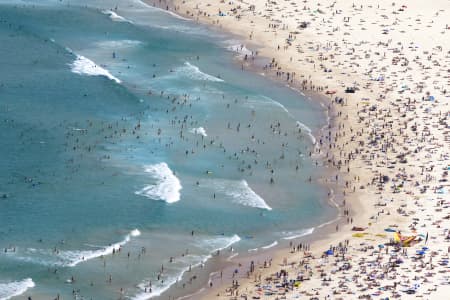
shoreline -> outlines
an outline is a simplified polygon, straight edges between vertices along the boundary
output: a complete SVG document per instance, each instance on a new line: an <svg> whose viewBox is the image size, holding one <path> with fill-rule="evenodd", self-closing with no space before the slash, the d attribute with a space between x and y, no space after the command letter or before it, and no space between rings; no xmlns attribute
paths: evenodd
<svg viewBox="0 0 450 300"><path fill-rule="evenodd" d="M313 230L313 233L307 233L299 237L288 239L281 239L277 245L268 249L258 248L258 253L250 251L244 254L238 253L234 254L227 258L223 259L219 263L221 269L215 269L207 275L208 281L193 290L189 290L188 294L182 293L180 297L177 292L170 292L173 290L179 290L178 286L171 286L167 291L155 298L164 298L165 295L171 294L173 298L178 300L193 299L211 299L221 292L227 285L226 283L210 286L211 278L221 272L226 273L232 273L237 266L243 266L249 264L256 257L266 256L269 259L280 260L280 258L286 256L286 250L290 251L290 245L294 241L300 242L312 248L327 247L329 243L334 241L336 233L334 229L336 223L340 226L345 225L345 217L342 213L344 208L333 199L335 195L319 201L336 208L337 212L334 218L314 227L305 229L305 231ZM286 88L293 90L309 101L318 103L322 106L324 114L326 118L326 124L315 132L314 136L316 140L325 137L325 132L327 128L335 129L334 118L335 108L329 105L330 103L326 96L315 90L302 89L302 86L296 82L292 83L286 82L277 77L272 71L262 70L263 66L259 60L265 60L269 61L269 58L258 54L259 50L263 45L260 43L247 39L240 34L225 29L226 33L236 37L238 42L244 42L246 48L257 54L251 57L257 61L250 59L244 60L243 55L236 51L231 51L235 53L233 59L237 65L241 63L244 67L243 72L250 72L257 75L265 77L278 84L282 85ZM175 14L181 19L199 23L204 25L211 26L211 24L206 24L204 19L201 21L192 19L188 14L183 14L173 8L180 2L176 0L163 0L159 5L150 0L144 0L145 3L162 11L167 11L162 2L166 2L168 6L170 14ZM337 168L326 164L323 154L313 152L314 159L323 162L322 169L319 173L325 175L331 175L337 173ZM317 183L328 191L340 190L335 184L317 179ZM351 211L363 211L365 208L359 202L355 203L347 204L347 208ZM241 277L240 280L243 280L244 284L251 284L250 280ZM204 265L212 264L216 266L217 263L210 260ZM324 140L322 147L326 148L330 145ZM317 150L317 142L312 146L313 150ZM217 25L213 25L213 29L218 30ZM236 260L230 261L238 255L240 256ZM343 197L341 194L339 198L341 201ZM355 220L359 217L355 215ZM187 274L182 274L183 278Z"/></svg>
<svg viewBox="0 0 450 300"><path fill-rule="evenodd" d="M347 173L343 170L339 172L342 196L344 200L344 209L350 210L350 213L347 214L347 224L345 224L345 216L341 216L342 207L339 210L337 222L344 220L344 226L336 227L336 232L332 230L333 219L330 224L324 226L327 229L322 234L316 231L308 237L315 239L311 244L312 251L297 252L293 254L290 248L284 247L281 244L268 251L267 256L273 257L273 262L269 268L258 266L258 271L251 271L252 276L247 276L247 278L239 278L239 284L234 284L235 278L227 278L233 284L223 282L219 284L214 283L214 288L205 288L201 294L194 294L196 300L199 296L201 299L228 299L240 295L246 299L252 295L259 295L252 299L275 299L276 295L283 295L298 292L311 296L328 295L332 294L336 295L346 292L356 298L357 295L370 298L366 291L375 289L371 284L364 280L367 287L360 288L364 285L354 279L360 275L357 271L352 271L355 274L349 285L353 285L355 292L349 291L346 284L344 288L339 285L334 289L330 289L330 284L322 280L328 278L321 275L330 276L329 279L335 284L336 278L332 279L333 269L328 260L339 263L339 258L342 253L342 259L347 262L350 257L359 260L359 265L366 265L365 258L369 250L371 252L370 256L377 255L380 261L386 262L389 246L384 246L378 250L372 245L381 242L376 239L383 238L385 243L387 238L393 239L385 233L385 229L394 227L398 231L411 230L414 233L416 232L416 225L411 226L407 223L416 222L417 219L423 222L427 215L424 211L429 212L433 210L433 206L428 204L427 209L415 210L412 213L406 213L403 207L408 207L404 204L404 199L399 196L415 199L414 205L420 208L417 201L421 198L432 197L436 199L438 207L446 204L445 199L434 193L427 193L423 196L418 193L418 188L414 189L414 186L407 186L415 191L408 190L399 195L395 183L394 188L385 185L389 182L390 176L383 175L383 178L388 177L387 181L381 179L383 173L391 174L392 154L388 154L389 141L386 139L386 146L380 148L386 154L370 154L370 159L367 159L366 155L358 151L358 146L367 147L360 142L359 145L355 141L357 137L363 137L369 140L371 132L364 131L366 125L370 128L370 123L367 122L367 119L377 122L381 119L375 114L375 116L371 115L370 109L367 117L361 118L360 113L367 114L367 108L375 107L375 112L379 111L381 115L384 112L384 119L392 119L398 123L401 117L400 108L397 113L389 109L397 106L395 102L387 103L384 99L395 99L395 97L400 97L399 104L402 104L402 99L408 99L407 105L407 111L410 109L410 97L414 97L414 93L410 97L405 97L403 93L399 93L400 96L393 94L395 86L397 86L395 79L393 83L389 82L388 88L384 84L385 77L375 86L360 73L360 63L350 66L357 71L351 73L356 74L353 82L345 78L349 72L341 72L342 74L332 73L332 76L326 78L335 81L334 76L337 76L337 82L331 82L323 77L327 75L316 71L316 63L314 58L306 58L306 63L314 63L314 70L309 65L309 69L301 69L301 75L308 78L302 81L302 87L308 87L308 80L310 88L326 98L325 91L332 91L328 104L336 110L329 115L332 126L328 135L331 159L325 160L331 165L336 162L336 158L342 157L342 152L350 153L347 165L339 164L339 167L347 167ZM273 72L276 71L275 77L279 82L283 82L283 78L286 74L299 75L294 72L298 69L289 62L288 57L276 51L276 38L273 41L267 40L268 35L255 30L264 30L268 24L269 28L274 28L275 37L279 33L287 30L287 25L283 24L283 28L280 29L282 21L276 20L271 10L265 9L271 12L272 19L262 20L255 11L262 9L262 1L251 1L258 5L249 6L249 3L233 2L216 4L216 5L202 3L201 1L191 0L190 1L169 1L165 5L168 5L169 10L173 10L177 14L190 18L194 21L217 28L242 37L242 41L249 42L258 46L258 57L273 57L277 70L269 69L273 76ZM283 285L283 288L278 287L278 293L273 288L268 295L266 288L263 289L261 285L263 282L261 278L257 279L257 274L265 276L265 283L280 282L279 269L289 269L290 272L298 272L306 259L308 264L320 266L320 278L317 273L314 276L311 268L309 280L303 281L295 288L291 285L288 288ZM385 290L376 292L378 295L391 293L393 297L406 296L408 295L396 290L397 285L404 287L412 280L420 280L424 286L430 285L427 276L418 278L417 276L412 277L407 268L396 269L391 274L385 273L385 275L389 280L387 282L384 276L378 280L383 282L386 286ZM428 230L432 227L433 233L439 236L433 236L434 240L439 239L439 243L435 242L435 249L429 259L430 261L428 264L425 263L419 265L420 270L432 270L437 267L431 261L433 256L440 254L441 260L445 260L446 257L448 262L448 252L450 251L450 246L446 254L445 243L449 228L446 228L442 234L439 234L434 230L441 227L434 222L425 222L424 227L427 227L425 243L429 249L428 241ZM414 172L421 168L424 176L424 167L419 165L426 160L427 155L435 154L429 150L426 153L417 158L417 164L408 165L408 170L405 171L405 168L398 170L404 173L410 174L411 178L414 177ZM443 295L450 290L450 285L439 285L439 292L436 284L426 290L424 287L421 292L430 295ZM408 264L411 268L416 268L416 259L406 256L408 248L400 247L402 251L402 260L408 260ZM363 229L362 239L358 240L357 235L356 242L364 242L357 245L354 238L357 232L351 230L354 225ZM298 33L293 34L296 37L291 39L291 34L282 47L286 52L295 41ZM307 38L311 38L311 40L306 39L304 43L319 41L317 49L319 49L321 39L314 34L307 34ZM339 256L324 257L323 250L329 248L336 252L339 251ZM337 91L344 87L353 86L357 88L357 93L354 91L351 94ZM435 174L435 178L446 178L445 171L443 175L433 171L433 168L426 170L428 173ZM360 9L354 5L352 9L347 9L356 15L363 11L363 4ZM331 149L338 142L338 138L348 142L337 149ZM445 220L445 210L441 209L436 217L441 219L439 221ZM445 131L434 130L433 135L446 137ZM415 239L423 246L424 237L420 234L418 238L416 233ZM426 115L420 114L422 124L425 123L425 128L428 120ZM365 8L369 10L380 9L380 5L378 7L368 4ZM347 134L357 132L355 140L344 136ZM402 134L402 129L399 123L391 131L397 130ZM339 104L331 98L338 97L345 100ZM402 12L408 9L405 6L395 7ZM304 49L297 51L302 54L299 56L304 57L307 56ZM446 90L441 90L443 97L448 97ZM381 256L381 250L386 247L386 255ZM361 270L362 267L353 265L353 270ZM350 128L350 133L343 125L355 126ZM325 9L334 10L334 3ZM321 82L322 84L318 87L315 87L314 82ZM414 91L422 92L422 87L415 88ZM321 14L325 12L319 7L317 11ZM257 28L256 26L264 23L265 27ZM440 145L434 138L430 142ZM357 60L364 62L364 58L356 57ZM358 105L361 98L364 102L361 102L363 109ZM276 16L283 18L283 11ZM436 16L445 10L437 10ZM393 286L389 285L392 280L396 280ZM340 69L342 64L338 63L336 68ZM327 167L325 172L333 173ZM427 254L420 254L419 260ZM350 182L350 187L343 186L345 180L346 186ZM384 133L386 120L382 127ZM390 145L394 154L396 149ZM333 61L337 58L334 56L330 56ZM275 1L269 5L278 5ZM366 238L366 234L375 238ZM414 218L410 216L420 216L420 218ZM152 1L146 1L150 6ZM382 1L387 6L388 1ZM440 1L436 6L446 1ZM280 44L278 44L278 51L280 51ZM444 110L448 103L444 103ZM373 271L379 274L380 270ZM439 277L434 273L431 276ZM442 51L442 46L437 46ZM366 59L371 56L366 54ZM374 159L375 167L371 160ZM355 157L359 155L361 157L357 159ZM359 249L362 244L363 250ZM393 54L397 53L395 48ZM399 142L397 148L401 147ZM292 11L285 11L285 14ZM336 31L339 31L339 27L336 28ZM417 71L413 75L421 72ZM288 264L288 260L293 262ZM298 267L293 266L298 263ZM412 293L416 294L416 289ZM323 58L320 54L319 59ZM443 142L447 141L444 137ZM320 69L323 69L322 63ZM414 106L417 100L414 100ZM333 122L333 116L336 120ZM351 192L353 183L353 192ZM292 55L290 59L292 63ZM376 103L372 99L376 99ZM182 299L190 299L190 297ZM365 17L370 18L370 15ZM440 34L445 34L445 31ZM396 207L401 204L399 208ZM445 266L442 267L445 270ZM254 276L254 280L251 279Z"/></svg>

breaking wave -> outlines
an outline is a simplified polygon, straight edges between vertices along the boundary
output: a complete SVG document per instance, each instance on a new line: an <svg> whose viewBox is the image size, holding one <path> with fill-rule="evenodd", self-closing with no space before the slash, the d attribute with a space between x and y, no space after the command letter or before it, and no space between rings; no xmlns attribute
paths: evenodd
<svg viewBox="0 0 450 300"><path fill-rule="evenodd" d="M0 281L0 300L7 300L17 296L21 295L27 291L28 289L32 288L36 285L35 284L31 278L29 278L19 281L10 282L2 283Z"/></svg>
<svg viewBox="0 0 450 300"><path fill-rule="evenodd" d="M180 190L183 189L179 179L175 176L173 172L165 162L147 166L144 171L148 173L155 179L155 183L147 186L140 190L135 192L137 195L141 195L150 198L154 200L160 200L164 201L168 203L172 203L176 202L180 200Z"/></svg>
<svg viewBox="0 0 450 300"><path fill-rule="evenodd" d="M72 72L78 74L92 76L104 76L116 82L117 83L121 83L121 81L110 73L109 71L96 64L91 60L81 55L76 55L76 58L72 64L70 64Z"/></svg>

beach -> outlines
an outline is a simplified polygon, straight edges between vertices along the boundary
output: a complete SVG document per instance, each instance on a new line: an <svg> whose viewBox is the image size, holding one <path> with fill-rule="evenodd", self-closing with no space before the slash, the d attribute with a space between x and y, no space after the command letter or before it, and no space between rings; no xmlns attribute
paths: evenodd
<svg viewBox="0 0 450 300"><path fill-rule="evenodd" d="M330 224L326 231L310 242L292 242L289 247L260 256L252 263L236 264L220 276L212 275L209 288L191 299L373 299L402 298L445 299L450 290L448 258L450 249L448 175L450 159L449 155L449 94L450 31L447 19L450 2L444 0L430 2L410 1L406 3L389 1L306 1L298 2L276 1L224 1L220 2L192 0L152 3L199 22L239 35L242 39L241 52L248 43L258 47L241 56L240 62L244 71L254 56L267 60L260 73L277 78L290 87L320 94L329 98L330 128L317 138L316 154L331 171L321 182L335 185L334 196L340 209L340 221Z"/></svg>
<svg viewBox="0 0 450 300"><path fill-rule="evenodd" d="M0 158L0 300L19 299L180 299L446 299L449 292L450 206L448 176L450 169L449 48L448 1L398 3L386 1L212 1L106 0L34 1L4 0L0 5L0 131L2 135Z"/></svg>

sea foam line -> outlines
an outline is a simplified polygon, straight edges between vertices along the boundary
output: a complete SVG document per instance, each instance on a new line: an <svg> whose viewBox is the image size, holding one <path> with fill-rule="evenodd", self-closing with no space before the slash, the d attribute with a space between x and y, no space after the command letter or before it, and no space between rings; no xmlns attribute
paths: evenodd
<svg viewBox="0 0 450 300"><path fill-rule="evenodd" d="M303 230L298 234L291 235L283 238L285 240L289 240L299 238L307 235L311 235L314 232L315 228L313 227L314 228L310 228Z"/></svg>
<svg viewBox="0 0 450 300"><path fill-rule="evenodd" d="M316 143L316 139L312 133L311 129L307 126L299 121L296 121L297 127L302 129L306 131L307 134L310 138L314 146Z"/></svg>
<svg viewBox="0 0 450 300"><path fill-rule="evenodd" d="M10 282L4 283L0 283L0 300L7 300L17 296L21 295L27 291L28 289L32 288L36 285L35 284L31 278L26 278L26 279L19 281Z"/></svg>
<svg viewBox="0 0 450 300"><path fill-rule="evenodd" d="M80 263L96 258L112 254L130 241L132 237L136 237L141 234L138 229L134 229L127 234L122 241L103 247L98 247L98 250L62 250L55 253L53 250L43 249L38 249L30 248L26 249L26 255L22 255L20 252L13 256L16 259L27 262L49 266L74 267Z"/></svg>
<svg viewBox="0 0 450 300"><path fill-rule="evenodd" d="M212 179L211 182L213 187L219 192L223 193L228 196L231 197L233 202L239 204L246 206L269 210L273 209L266 203L264 199L251 189L246 180L242 180L238 181L234 180L218 179Z"/></svg>
<svg viewBox="0 0 450 300"><path fill-rule="evenodd" d="M268 245L260 247L263 249L268 249L276 246L277 244L278 246L278 242L276 241L274 241L274 242Z"/></svg>
<svg viewBox="0 0 450 300"><path fill-rule="evenodd" d="M175 71L179 74L188 78L195 80L204 81L219 82L223 82L224 80L220 78L211 75L203 72L196 66L188 62L184 62L184 66L176 68Z"/></svg>
<svg viewBox="0 0 450 300"><path fill-rule="evenodd" d="M132 22L123 17L119 15L115 12L111 10L105 10L101 12L109 16L111 20L119 22L125 22L132 23Z"/></svg>
<svg viewBox="0 0 450 300"><path fill-rule="evenodd" d="M272 210L272 208L265 202L266 201L250 188L246 180L241 180L236 190L229 190L225 192L227 194L231 196L239 203L246 206L255 207L268 210Z"/></svg>
<svg viewBox="0 0 450 300"><path fill-rule="evenodd" d="M98 65L91 60L81 55L76 55L76 59L70 64L72 72L78 74L82 75L95 76L104 76L120 84L121 82L119 79L114 76L107 70Z"/></svg>
<svg viewBox="0 0 450 300"><path fill-rule="evenodd" d="M109 40L98 42L95 44L103 48L129 48L137 46L142 44L143 42L136 40L130 40L124 39L126 40Z"/></svg>
<svg viewBox="0 0 450 300"><path fill-rule="evenodd" d="M231 237L222 237L211 239L206 239L204 242L205 247L207 247L210 254L197 256L195 258L197 262L185 267L176 275L164 280L165 284L158 286L152 285L152 289L151 292L142 292L130 298L133 300L147 300L159 296L166 291L173 285L182 280L184 274L189 271L189 269L197 267L204 263L212 257L212 253L228 248L232 245L241 240L238 235L234 235ZM137 286L142 290L145 290L149 281L150 280L145 280Z"/></svg>
<svg viewBox="0 0 450 300"><path fill-rule="evenodd" d="M109 255L118 250L123 246L130 241L132 237L136 237L141 234L138 229L134 229L127 234L123 240L117 243L108 246L98 250L90 251L92 250L74 251L62 251L59 256L65 260L71 261L65 266L73 267L77 265L82 262L99 257Z"/></svg>
<svg viewBox="0 0 450 300"><path fill-rule="evenodd" d="M135 192L135 194L144 196L150 198L154 200L160 200L164 201L168 203L172 203L176 202L180 200L180 191L182 187L180 180L175 176L173 172L165 162L147 166L146 165L145 171L151 175L155 179L155 183L147 186L140 190Z"/></svg>

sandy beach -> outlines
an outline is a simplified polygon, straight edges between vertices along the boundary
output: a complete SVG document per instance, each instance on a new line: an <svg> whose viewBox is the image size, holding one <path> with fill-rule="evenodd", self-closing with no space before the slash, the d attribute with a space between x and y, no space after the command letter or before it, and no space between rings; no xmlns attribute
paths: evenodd
<svg viewBox="0 0 450 300"><path fill-rule="evenodd" d="M396 2L383 0L375 1L221 1L146 1L201 23L211 25L240 36L243 42L235 51L243 51L239 61L244 72L255 57L268 60L259 73L275 77L302 92L315 92L327 97L332 126L318 138L315 157L331 170L328 177L319 179L322 183L336 186L334 198L340 208L340 221L328 225L327 234L318 235L311 244L292 241L289 248L279 250L249 264L237 264L222 274L211 276L209 289L190 298L217 299L382 299L398 298L447 299L450 291L450 275L448 262L450 249L450 206L448 175L450 168L450 106L450 53L449 0ZM246 44L257 45L257 49L247 50Z"/></svg>

